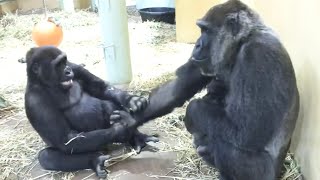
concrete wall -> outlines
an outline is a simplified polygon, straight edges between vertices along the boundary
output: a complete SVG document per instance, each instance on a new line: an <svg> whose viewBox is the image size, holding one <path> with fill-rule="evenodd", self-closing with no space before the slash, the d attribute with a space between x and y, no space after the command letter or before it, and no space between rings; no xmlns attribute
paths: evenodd
<svg viewBox="0 0 320 180"><path fill-rule="evenodd" d="M154 7L167 7L174 8L175 6L175 0L136 0L136 8L139 9Z"/></svg>
<svg viewBox="0 0 320 180"><path fill-rule="evenodd" d="M0 3L0 17L3 15L7 14L11 14L15 13L18 8L20 12L29 12L34 9L38 9L43 8L43 0L15 0L13 1L8 1ZM73 0L75 9L87 9L91 7L91 0ZM46 0L47 8L51 10L54 9L61 9L60 5L60 1L62 0Z"/></svg>
<svg viewBox="0 0 320 180"><path fill-rule="evenodd" d="M13 12L17 9L18 9L23 12L29 11L33 9L36 9L43 8L43 0L18 0L14 1L11 1L0 4L0 15L2 14L6 14L12 12ZM73 0L75 9L85 9L90 7L91 5L91 0ZM62 0L46 0L46 4L48 9L56 9L60 8L60 1Z"/></svg>
<svg viewBox="0 0 320 180"><path fill-rule="evenodd" d="M15 12L14 11L18 8L18 5L16 1L7 1L5 2L0 2L0 16L3 15L7 14L11 14Z"/></svg>
<svg viewBox="0 0 320 180"><path fill-rule="evenodd" d="M320 32L320 0L242 0L256 10L262 17L267 25L271 26L279 35L290 54L292 59L297 77L298 86L300 93L301 105L298 123L294 134L291 149L295 154L301 166L303 174L307 180L320 180L320 157L319 153L320 147L320 70L318 70L320 59L320 48L319 44L320 40L320 35L317 34ZM184 24L178 20L184 18L180 15L185 15L189 17L188 13L201 14L205 14L204 10L209 8L206 0L203 1L203 5L202 9L194 9L198 6L201 6L202 2L189 0L177 0L176 4L177 8L177 39L184 42L193 41L199 36L198 31L194 23ZM211 4L218 3L213 0ZM188 9L183 8L182 6L188 7Z"/></svg>
<svg viewBox="0 0 320 180"><path fill-rule="evenodd" d="M34 9L43 8L43 0L17 0L18 6L20 10L24 11L28 11ZM59 0L47 0L46 3L48 9L54 9L59 8Z"/></svg>

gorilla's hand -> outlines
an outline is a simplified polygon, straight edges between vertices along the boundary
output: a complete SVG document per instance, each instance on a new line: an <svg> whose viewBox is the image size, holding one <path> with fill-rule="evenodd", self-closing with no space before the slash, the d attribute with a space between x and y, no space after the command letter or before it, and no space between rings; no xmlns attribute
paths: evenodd
<svg viewBox="0 0 320 180"><path fill-rule="evenodd" d="M130 137L131 137L135 130L136 121L134 120L130 114L124 111L113 111L113 112L110 116L110 123L111 121L113 125L112 126L115 130L115 137L118 142L125 142L129 141Z"/></svg>
<svg viewBox="0 0 320 180"><path fill-rule="evenodd" d="M128 128L131 128L135 126L136 125L136 121L128 112L116 110L110 115L110 121L114 123L114 124L118 123Z"/></svg>
<svg viewBox="0 0 320 180"><path fill-rule="evenodd" d="M101 155L99 156L95 159L92 161L94 169L93 167L93 169L96 173L96 174L99 178L100 179L106 179L107 177L108 172L107 172L106 168L107 168L105 165L105 161L106 161L111 158L109 155Z"/></svg>
<svg viewBox="0 0 320 180"><path fill-rule="evenodd" d="M129 97L126 104L126 108L127 108L134 113L140 111L144 110L147 106L148 104L148 100L146 98L138 96L137 96L134 95Z"/></svg>

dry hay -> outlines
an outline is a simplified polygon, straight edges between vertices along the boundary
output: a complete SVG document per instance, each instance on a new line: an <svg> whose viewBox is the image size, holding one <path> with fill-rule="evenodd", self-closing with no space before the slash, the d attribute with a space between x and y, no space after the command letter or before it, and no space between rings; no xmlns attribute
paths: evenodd
<svg viewBox="0 0 320 180"><path fill-rule="evenodd" d="M43 147L43 143L39 137L30 127L26 122L27 122L23 108L24 104L22 97L24 92L23 91L24 87L1 87L0 91L2 96L8 101L8 107L0 109L0 145L1 143L0 150L1 154L0 161L0 179L17 179L17 177L23 177L30 172L30 165L34 162L36 157L35 155L40 148Z"/></svg>
<svg viewBox="0 0 320 180"><path fill-rule="evenodd" d="M2 145L0 148L2 154L0 160L1 169L0 170L0 179L12 178L13 179L25 177L33 169L28 167L36 160L36 153L43 147L43 143L39 137L36 133L32 131L28 131L22 128L10 129L4 126L0 126L2 130L0 132L0 142Z"/></svg>
<svg viewBox="0 0 320 180"><path fill-rule="evenodd" d="M6 39L15 39L28 42L31 41L31 32L34 24L38 22L42 19L44 19L44 14L39 14L19 15L15 14L11 15L9 14L4 16L0 20L0 42ZM59 20L64 20L61 21L63 28L67 30L72 28L93 25L98 23L97 14L86 11L79 11L76 13L69 13L62 11L49 12L48 16L52 16Z"/></svg>
<svg viewBox="0 0 320 180"><path fill-rule="evenodd" d="M184 179L205 180L209 180L218 179L218 174L219 174L217 170L208 166L197 154L192 144L192 139L191 135L187 132L183 124L182 118L184 113L185 108L180 108L177 113L176 111L164 117L160 120L156 121L158 130L163 131L167 134L170 138L175 140L175 145L173 146L168 144L164 147L163 151L173 151L178 152L178 158L175 163L175 168L170 171L171 175L166 178L174 179L178 179L182 177ZM288 153L284 165L284 171L281 180L302 180L302 177L299 166L295 160L292 153ZM158 177L157 175L153 177Z"/></svg>
<svg viewBox="0 0 320 180"><path fill-rule="evenodd" d="M37 161L36 157L37 153L44 145L40 138L31 127L25 116L23 106L23 94L24 86L19 87L8 87L0 89L1 94L11 105L4 109L0 109L0 150L1 154L0 163L0 179L30 179L33 168L37 165ZM175 140L174 145L166 144L160 151L173 151L177 152L178 157L175 163L175 168L171 170L164 176L150 176L155 178L174 179L217 179L218 172L213 168L208 167L199 157L192 146L192 137L186 130L182 121L187 103L181 108L177 108L174 112L155 121L157 130L165 132L167 138ZM129 24L131 33L138 32L144 36L133 36L132 42L140 45L144 48L156 47L156 53L165 53L169 51L174 51L175 48L170 48L170 43L174 44L174 26L161 23L149 22L138 25L133 23ZM8 15L0 19L0 47L4 47L20 45L27 45L31 43L30 33L34 23L44 16L31 14L26 16ZM152 72L148 72L148 78L146 78L146 73L140 76L138 71L135 75L134 80L129 87L131 91L140 95L147 95L151 89L166 81L174 78L173 72L167 67L152 70ZM83 26L88 26L97 24L98 19L96 14L83 11L75 13L53 12L56 18L64 19L63 25L67 29L77 28ZM283 180L295 180L301 178L299 167L294 160L292 154L288 154L285 164L285 171ZM76 173L65 173L44 171L44 174L33 178L38 179L45 177L48 179L72 179ZM169 48L163 44L169 44Z"/></svg>
<svg viewBox="0 0 320 180"><path fill-rule="evenodd" d="M166 143L162 148L161 151L172 151L177 152L178 157L175 163L175 167L167 173L169 174L165 176L154 175L150 177L159 178L163 178L181 180L185 179L192 180L209 180L218 179L219 174L217 170L213 168L208 166L197 154L193 146L192 137L187 131L184 125L183 120L188 102L181 108L176 108L173 112L168 115L159 118L155 121L156 125L158 131L163 131L167 135L166 138L173 139L175 143L174 142L174 146ZM294 159L293 153L289 152L285 160L283 167L282 178L279 180L302 180L302 175L300 171L300 167ZM174 79L174 73L167 73L162 76L152 79L145 81L140 81L138 80L132 84L131 88L137 90L143 90L142 95L145 95L145 92L150 92L151 89L160 85L169 80ZM202 97L206 91L203 91L195 95L195 99L196 98Z"/></svg>
<svg viewBox="0 0 320 180"><path fill-rule="evenodd" d="M23 106L23 101L22 97L23 91L22 89L5 89L7 90L0 89L1 94L8 99L11 99L8 107L0 109L0 149L1 154L0 161L0 180L9 179L43 179L41 178L50 179L63 179L68 180L73 178L77 172L72 172L68 173L47 171L43 170L42 174L37 176L32 176L32 171L38 164L37 153L46 146L45 145L39 135L34 131L26 118ZM107 167L111 166L136 154L133 150L131 152L120 155L115 159L110 159L110 163ZM83 178L85 179L94 176L94 172L90 176Z"/></svg>

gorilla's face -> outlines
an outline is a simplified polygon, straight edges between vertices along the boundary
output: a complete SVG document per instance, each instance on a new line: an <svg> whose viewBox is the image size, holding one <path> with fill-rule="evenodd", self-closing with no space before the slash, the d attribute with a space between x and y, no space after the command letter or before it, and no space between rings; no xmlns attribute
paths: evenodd
<svg viewBox="0 0 320 180"><path fill-rule="evenodd" d="M72 69L67 65L67 58L66 54L62 52L58 49L54 47L48 46L44 46L46 47L32 48L27 54L27 66L28 76L31 76L38 81L43 85L50 87L56 87L66 89L72 88L73 81L72 80L74 76Z"/></svg>
<svg viewBox="0 0 320 180"><path fill-rule="evenodd" d="M199 66L203 75L208 76L215 76L218 72L216 71L230 65L235 58L233 57L241 46L242 41L248 36L252 28L251 29L252 24L251 21L253 14L245 11L244 10L246 7L240 4L236 9L232 3L241 3L239 2L230 2L223 5L219 5L209 10L205 16L201 19L197 21L197 24L201 30L201 35L198 39L196 43L190 60Z"/></svg>
<svg viewBox="0 0 320 180"><path fill-rule="evenodd" d="M65 54L64 53L60 55L55 59L55 60L51 62L52 66L55 69L52 71L55 71L57 76L58 76L58 82L62 88L67 89L71 88L73 83L73 80L72 80L74 76L72 69L67 65L67 58Z"/></svg>
<svg viewBox="0 0 320 180"><path fill-rule="evenodd" d="M214 32L212 28L210 28L208 23L203 21L198 21L197 24L200 27L201 31L201 35L198 39L195 45L194 49L192 53L191 61L195 63L196 65L200 67L202 74L206 76L214 76L213 64L211 62L211 49L213 37L214 37L216 32Z"/></svg>

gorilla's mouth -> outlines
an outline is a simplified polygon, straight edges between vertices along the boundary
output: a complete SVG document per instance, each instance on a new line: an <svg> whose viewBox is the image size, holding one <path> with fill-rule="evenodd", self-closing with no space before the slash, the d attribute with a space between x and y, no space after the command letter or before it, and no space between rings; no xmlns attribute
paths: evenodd
<svg viewBox="0 0 320 180"><path fill-rule="evenodd" d="M214 76L214 72L213 74L211 67L212 69L211 61L210 63L210 58L208 58L196 59L195 57L191 57L191 61L200 68L201 72L201 73L203 76L207 76L211 77Z"/></svg>
<svg viewBox="0 0 320 180"><path fill-rule="evenodd" d="M202 63L206 61L209 61L209 58L196 59L195 57L191 57L191 60L198 63Z"/></svg>
<svg viewBox="0 0 320 180"><path fill-rule="evenodd" d="M70 80L62 82L61 83L62 86L64 87L68 87L72 86L73 82L73 81L71 78Z"/></svg>
<svg viewBox="0 0 320 180"><path fill-rule="evenodd" d="M208 69L200 68L201 72L202 75L205 76L210 77L214 77L215 75L215 73L208 72L210 71Z"/></svg>
<svg viewBox="0 0 320 180"><path fill-rule="evenodd" d="M213 72L212 65L210 64L206 64L208 65L199 65L200 70L202 75L204 76L211 77L215 76L215 73Z"/></svg>

